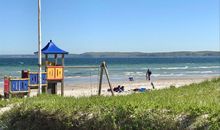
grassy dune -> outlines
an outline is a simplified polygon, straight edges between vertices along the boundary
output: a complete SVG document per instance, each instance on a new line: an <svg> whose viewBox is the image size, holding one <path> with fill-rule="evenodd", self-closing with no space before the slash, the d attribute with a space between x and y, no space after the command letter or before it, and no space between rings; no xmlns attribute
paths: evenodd
<svg viewBox="0 0 220 130"><path fill-rule="evenodd" d="M5 128L12 129L77 129L75 130L82 129L189 129L200 128L204 129L208 128L213 129L220 129L220 78L207 81L197 84L193 84L177 88L173 87L169 89L157 90L145 93L134 94L125 96L105 97L97 97L99 96L77 98L46 95L32 98L18 100L20 104L3 114L0 119Z"/></svg>

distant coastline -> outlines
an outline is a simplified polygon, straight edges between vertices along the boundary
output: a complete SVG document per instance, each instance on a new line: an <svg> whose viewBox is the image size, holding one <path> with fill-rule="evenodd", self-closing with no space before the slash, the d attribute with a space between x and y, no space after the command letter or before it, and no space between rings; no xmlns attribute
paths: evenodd
<svg viewBox="0 0 220 130"><path fill-rule="evenodd" d="M220 57L220 51L180 51L176 52L155 52L151 53L137 52L88 52L80 54L70 54L66 56L69 58L140 58L157 57L205 57ZM0 55L0 58L37 58L37 55L31 54L12 54L8 55Z"/></svg>

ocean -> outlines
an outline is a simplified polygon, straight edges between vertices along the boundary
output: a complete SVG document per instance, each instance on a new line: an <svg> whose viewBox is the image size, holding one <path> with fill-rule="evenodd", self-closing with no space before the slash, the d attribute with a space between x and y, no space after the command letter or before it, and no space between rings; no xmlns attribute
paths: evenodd
<svg viewBox="0 0 220 130"><path fill-rule="evenodd" d="M133 77L135 81L136 80L144 80L146 72L148 68L152 71L152 78L156 79L167 78L186 78L201 77L220 76L220 57L169 57L163 58L165 57L133 58L70 58L72 57L65 58L65 66L99 66L102 61L106 61L111 81L127 81L129 77ZM37 71L37 62L38 62L37 58L28 58L16 57L4 58L0 57L0 86L3 86L3 80L4 76L20 77L21 73L21 70ZM99 76L99 69L90 68L86 69L66 68L64 72L65 72L65 81L71 83L98 82Z"/></svg>

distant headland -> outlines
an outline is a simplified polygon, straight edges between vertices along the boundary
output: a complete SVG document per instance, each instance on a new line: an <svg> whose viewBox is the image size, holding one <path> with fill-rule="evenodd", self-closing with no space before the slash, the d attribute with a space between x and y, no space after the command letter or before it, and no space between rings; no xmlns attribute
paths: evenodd
<svg viewBox="0 0 220 130"><path fill-rule="evenodd" d="M217 57L215 56L220 57L220 51L179 51L175 52L155 52L151 53L139 52L87 52L80 54L71 54L67 55L67 59L68 57L71 58L139 58L156 57L201 57L208 56L213 57L211 56ZM14 55L10 54L12 55L0 55L0 58L34 58L36 57L37 59L37 55L29 54L25 55L17 54L19 55Z"/></svg>
<svg viewBox="0 0 220 130"><path fill-rule="evenodd" d="M138 58L155 57L178 57L195 56L220 56L220 51L199 51L195 52L187 51L180 51L178 52L156 52L152 53L136 52L88 52L81 54L77 55L80 57L87 57L104 58Z"/></svg>

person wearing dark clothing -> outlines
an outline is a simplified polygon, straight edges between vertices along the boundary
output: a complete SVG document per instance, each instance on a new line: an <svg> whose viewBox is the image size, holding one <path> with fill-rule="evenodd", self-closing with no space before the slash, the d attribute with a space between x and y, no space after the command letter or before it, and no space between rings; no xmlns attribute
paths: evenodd
<svg viewBox="0 0 220 130"><path fill-rule="evenodd" d="M120 85L118 85L118 87L113 88L113 91L118 92L120 88Z"/></svg>
<svg viewBox="0 0 220 130"><path fill-rule="evenodd" d="M146 80L149 80L153 89L155 89L154 83L153 83L151 79L151 75L152 73L150 69L148 69L146 73Z"/></svg>
<svg viewBox="0 0 220 130"><path fill-rule="evenodd" d="M146 80L149 80L150 82L150 77L152 73L149 69L148 69L146 73Z"/></svg>
<svg viewBox="0 0 220 130"><path fill-rule="evenodd" d="M118 92L119 92L119 93L124 91L124 86L122 86L118 85L118 86L113 88L113 91ZM110 89L107 90L110 91Z"/></svg>
<svg viewBox="0 0 220 130"><path fill-rule="evenodd" d="M133 77L129 77L129 81L134 81L134 78Z"/></svg>
<svg viewBox="0 0 220 130"><path fill-rule="evenodd" d="M124 86L121 86L120 90L119 88L119 92L123 92L124 90Z"/></svg>

